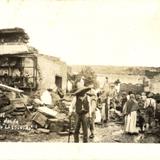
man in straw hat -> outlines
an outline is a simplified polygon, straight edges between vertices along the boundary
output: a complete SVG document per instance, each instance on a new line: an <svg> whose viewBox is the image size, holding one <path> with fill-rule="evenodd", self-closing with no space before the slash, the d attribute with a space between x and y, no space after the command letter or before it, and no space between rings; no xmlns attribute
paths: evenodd
<svg viewBox="0 0 160 160"><path fill-rule="evenodd" d="M87 115L89 112L89 103L86 93L87 92L92 88L89 87L83 87L79 89L74 93L73 94L74 97L71 104L69 108L69 115L70 117L75 110L76 116L76 120L74 136L74 142L78 143L79 141L79 132L82 124L83 136L83 142L86 143L88 142L88 132L87 119Z"/></svg>

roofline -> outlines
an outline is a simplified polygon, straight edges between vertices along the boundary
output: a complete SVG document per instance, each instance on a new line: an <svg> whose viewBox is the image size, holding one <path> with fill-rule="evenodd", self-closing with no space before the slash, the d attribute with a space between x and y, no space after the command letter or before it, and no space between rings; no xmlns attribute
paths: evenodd
<svg viewBox="0 0 160 160"><path fill-rule="evenodd" d="M16 27L14 28L12 28L0 29L0 33L5 33L3 34L8 33L22 33L26 34L24 30L24 29Z"/></svg>

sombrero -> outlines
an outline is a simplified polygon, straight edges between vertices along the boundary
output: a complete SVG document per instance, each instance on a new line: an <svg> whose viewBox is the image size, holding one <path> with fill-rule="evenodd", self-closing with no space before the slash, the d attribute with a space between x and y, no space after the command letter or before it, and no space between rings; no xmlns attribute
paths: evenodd
<svg viewBox="0 0 160 160"><path fill-rule="evenodd" d="M89 90L86 94L90 96L96 96L96 94L92 89L90 90Z"/></svg>
<svg viewBox="0 0 160 160"><path fill-rule="evenodd" d="M82 95L89 91L91 88L92 87L84 87L80 88L71 95L73 95L77 96L78 95Z"/></svg>

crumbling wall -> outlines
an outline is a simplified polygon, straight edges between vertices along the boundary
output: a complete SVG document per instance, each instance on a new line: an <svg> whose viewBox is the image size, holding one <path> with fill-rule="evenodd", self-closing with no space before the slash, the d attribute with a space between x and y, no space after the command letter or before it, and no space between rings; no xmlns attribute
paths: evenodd
<svg viewBox="0 0 160 160"><path fill-rule="evenodd" d="M160 93L160 74L156 76L154 76L151 80L151 91L154 93Z"/></svg>
<svg viewBox="0 0 160 160"><path fill-rule="evenodd" d="M125 83L128 84L130 83L135 85L138 84L142 84L143 80L142 82L144 76L140 75L127 75L123 74L125 75L121 74L106 74L108 75L104 74L105 75L101 74L99 74L98 73L97 78L98 83L99 81L100 87L102 87L105 81L105 77L107 76L109 80L109 82L113 82L117 80L118 79L120 79L121 83Z"/></svg>
<svg viewBox="0 0 160 160"><path fill-rule="evenodd" d="M61 61L57 58L50 56L39 54L37 54L38 66L38 81L39 89L42 90L46 89L47 88L54 88L55 86L55 77L56 75L62 77L62 90L66 92L67 80L67 65L63 62Z"/></svg>

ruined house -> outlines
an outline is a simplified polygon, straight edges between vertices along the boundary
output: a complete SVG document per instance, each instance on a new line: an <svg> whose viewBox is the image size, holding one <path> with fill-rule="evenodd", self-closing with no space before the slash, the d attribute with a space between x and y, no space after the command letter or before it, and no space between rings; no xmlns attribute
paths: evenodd
<svg viewBox="0 0 160 160"><path fill-rule="evenodd" d="M29 38L27 34L23 29L19 28L12 28L8 29L1 29L0 32L0 83L19 88L25 90L33 90L50 88L54 88L56 86L55 85L65 91L66 90L67 80L67 65L58 58L41 54L39 54L37 50L33 48L28 46L28 42Z"/></svg>

